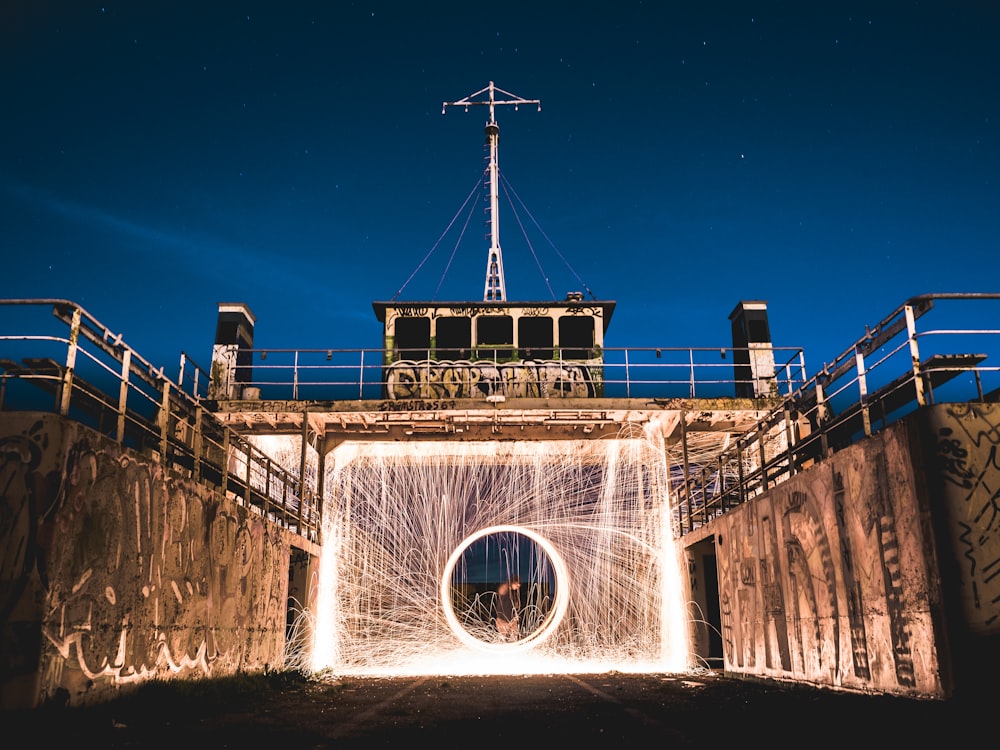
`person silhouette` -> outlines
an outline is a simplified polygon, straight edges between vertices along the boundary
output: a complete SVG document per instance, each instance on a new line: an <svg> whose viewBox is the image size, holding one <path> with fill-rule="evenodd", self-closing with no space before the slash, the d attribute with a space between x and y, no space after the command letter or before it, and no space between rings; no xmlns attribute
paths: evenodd
<svg viewBox="0 0 1000 750"><path fill-rule="evenodd" d="M501 639L505 641L516 641L519 635L520 583L519 577L515 575L498 586L496 602L496 627Z"/></svg>

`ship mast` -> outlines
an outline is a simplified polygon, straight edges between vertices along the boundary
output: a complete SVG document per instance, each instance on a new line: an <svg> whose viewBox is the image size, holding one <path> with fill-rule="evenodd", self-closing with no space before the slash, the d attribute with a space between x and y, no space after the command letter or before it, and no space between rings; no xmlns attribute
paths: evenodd
<svg viewBox="0 0 1000 750"><path fill-rule="evenodd" d="M497 88L491 80L487 87L455 102L443 102L442 115L448 106L462 106L467 111L471 105L489 105L489 118L485 127L485 131L490 151L488 171L490 188L488 221L489 220L491 231L483 301L506 301L506 294L502 256L499 239L498 192L498 148L499 128L495 119L495 107L499 105L513 105L516 109L523 104L535 104L541 110L540 100L528 100ZM472 99L488 92L488 99L482 100ZM510 98L505 100L496 100L497 93Z"/></svg>

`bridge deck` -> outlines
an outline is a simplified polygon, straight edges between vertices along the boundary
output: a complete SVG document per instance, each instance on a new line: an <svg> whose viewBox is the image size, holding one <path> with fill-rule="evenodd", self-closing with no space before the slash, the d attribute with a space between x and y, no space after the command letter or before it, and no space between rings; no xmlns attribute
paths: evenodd
<svg viewBox="0 0 1000 750"><path fill-rule="evenodd" d="M682 431L718 434L720 446L729 435L748 431L778 401L743 399L513 399L489 404L481 400L457 400L437 402L409 401L345 401L323 402L283 401L227 401L214 404L212 410L217 418L245 435L300 434L305 426L322 440L325 452L345 441L389 441L422 439L468 441L491 440L580 440L609 439L655 426L668 443L680 440Z"/></svg>

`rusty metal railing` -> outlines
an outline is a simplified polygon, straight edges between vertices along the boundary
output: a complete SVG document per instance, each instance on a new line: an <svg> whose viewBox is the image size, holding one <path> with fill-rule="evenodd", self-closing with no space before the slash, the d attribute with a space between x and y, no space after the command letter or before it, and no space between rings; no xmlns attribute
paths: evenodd
<svg viewBox="0 0 1000 750"><path fill-rule="evenodd" d="M120 444L150 456L176 472L216 486L253 511L316 542L320 537L322 497L317 487L303 479L308 473L291 471L279 465L250 442L217 420L202 402L208 382L205 372L185 354L181 358L180 377L174 382L79 305L59 298L24 300L0 300L0 311L8 313L16 326L31 333L0 333L0 412L47 410L91 427Z"/></svg>
<svg viewBox="0 0 1000 750"><path fill-rule="evenodd" d="M773 364L754 375L748 365L740 364L759 354L759 349L728 347L641 347L592 349L589 359L564 359L558 346L537 359L441 358L430 349L302 349L248 348L240 350L247 363L238 368L240 381L237 387L223 383L222 390L236 394L235 401L252 394L252 399L333 401L344 400L477 398L500 395L507 397L695 398L732 398L743 392L769 398L791 394L806 382L804 352L798 347L767 347L767 356Z"/></svg>
<svg viewBox="0 0 1000 750"><path fill-rule="evenodd" d="M971 321L1000 322L1000 293L970 294L927 294L909 299L876 325L866 328L864 335L766 414L753 429L738 437L726 451L708 456L681 456L671 477L676 499L674 523L677 534L685 534L841 449L924 407L935 403L1000 402L1000 328L967 324Z"/></svg>
<svg viewBox="0 0 1000 750"><path fill-rule="evenodd" d="M726 450L700 454L687 439L680 441L671 474L677 534L687 533L824 458L924 406L939 403L1000 401L1000 329L967 321L1000 321L1000 294L928 294L911 298L864 334L844 352L807 379L801 349L777 365L765 388L724 373L742 352L734 349L605 349L602 353L604 395L648 398L733 396L734 387L767 392L766 412L753 429L735 437ZM33 332L0 334L0 410L48 410L89 425L122 444L150 454L175 469L224 489L239 501L310 538L319 537L321 493L302 460L298 473L280 465L218 420L205 405L209 395L209 375L184 353L176 383L81 308L68 300L0 300L0 312L43 313L49 325L40 327L25 319L0 329ZM242 387L258 389L257 397L292 399L335 398L343 388L350 399L383 398L387 387L384 350L260 350L254 351L253 375Z"/></svg>

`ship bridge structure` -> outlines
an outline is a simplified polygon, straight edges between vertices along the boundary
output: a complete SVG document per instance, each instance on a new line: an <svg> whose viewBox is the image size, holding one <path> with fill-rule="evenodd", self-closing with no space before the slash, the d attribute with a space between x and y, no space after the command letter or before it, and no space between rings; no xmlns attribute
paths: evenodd
<svg viewBox="0 0 1000 750"><path fill-rule="evenodd" d="M285 667L368 675L632 670L671 672L711 668L733 675L830 689L945 700L980 685L1000 667L1000 546L995 489L1000 483L1000 333L997 292L916 295L870 325L833 360L807 371L804 350L773 345L765 299L739 299L729 314L730 347L615 347L607 334L617 303L576 291L552 300L511 301L507 294L497 212L497 106L541 106L492 84L442 108L486 106L490 237L482 301L375 301L383 339L372 349L282 349L255 345L256 317L246 301L221 302L209 367L182 353L175 378L73 300L0 299L0 594L0 706L95 702L152 679L198 679ZM497 618L516 610L513 630Z"/></svg>
<svg viewBox="0 0 1000 750"><path fill-rule="evenodd" d="M507 536L515 561L533 617L520 641L499 648L613 657L614 668L665 668L667 631L681 632L686 661L670 670L708 666L730 673L823 687L945 699L981 680L996 653L997 585L989 570L998 552L992 517L1000 370L992 364L1000 331L967 321L991 320L1000 294L938 294L912 298L863 333L842 355L807 377L767 342L735 340L728 349L614 350L602 338L609 306L569 299L541 308L534 305L374 305L384 318L386 347L372 350L255 350L254 317L246 303L221 304L211 368L203 369L184 353L174 379L77 304L66 300L3 300L0 309L14 334L0 334L0 409L4 466L4 549L21 551L4 566L5 630L32 633L2 682L6 704L39 704L60 688L77 703L114 695L124 686L155 677L194 678L301 662L303 648L329 668L375 670L372 654L398 664L415 655L408 622L433 623L417 644L449 642L493 656L482 629L489 621L496 572L469 573ZM338 586L357 585L340 622L368 623L332 655L317 657L327 559L339 559ZM745 301L730 316L734 334L767 328L763 301ZM479 316L510 318L514 339L478 338ZM560 319L590 317L594 341L560 338ZM517 320L550 320L554 340L522 338ZM439 340L441 319L465 317L472 338ZM664 607L666 579L680 581L679 608ZM425 588L386 584L427 570ZM670 538L677 558L651 543ZM463 519L437 537L442 519ZM615 624L601 622L596 612L616 612ZM305 635L292 626L300 615L309 622Z"/></svg>
<svg viewBox="0 0 1000 750"><path fill-rule="evenodd" d="M524 98L490 83L464 99L442 103L442 115L450 108L485 110L486 165L483 176L489 244L482 301L399 300L413 274L391 300L373 302L373 311L384 327L380 352L253 351L254 315L245 303L221 303L209 395L223 420L249 434L299 433L324 455L344 441L444 439L448 441L598 439L651 430L668 443L677 444L684 433L701 433L701 445L724 445L749 428L783 394L790 394L806 380L802 349L774 350L764 300L740 301L731 314L733 348L609 348L604 340L617 303L597 299L586 284L560 298L515 302L508 298L500 236L499 109L541 106L541 100Z"/></svg>
<svg viewBox="0 0 1000 750"><path fill-rule="evenodd" d="M374 302L373 309L383 326L382 349L362 352L261 350L253 346L254 315L244 303L221 304L206 407L224 427L270 455L285 454L285 465L300 476L312 476L322 501L322 540L335 538L345 553L337 577L341 588L365 590L374 579L393 589L398 579L440 580L441 589L414 598L409 584L391 596L392 605L344 597L349 621L378 623L378 646L365 637L341 637L336 648L342 663L369 670L406 670L429 655L406 640L415 622L440 623L421 639L430 645L457 640L475 652L493 649L492 613L505 578L524 580L525 612L515 646L575 664L682 666L688 662L686 609L677 586L667 604L666 581L677 582L679 562L664 549L664 535L682 534L705 521L702 483L738 491L740 454L722 455L804 380L801 349L791 350L781 368L776 367L764 301L741 301L730 315L735 345L724 349L614 349L604 338L615 304L571 294L557 302ZM361 574L348 560L366 560ZM785 425L800 435L799 423Z"/></svg>
<svg viewBox="0 0 1000 750"><path fill-rule="evenodd" d="M765 300L741 300L728 315L733 345L725 349L614 349L605 338L616 303L584 300L577 292L557 302L375 302L372 307L383 327L382 350L357 354L346 384L311 366L310 355L333 367L335 352L267 353L252 349L253 316L245 305L221 305L219 332L241 330L241 340L216 340L210 404L216 419L247 438L285 433L317 447L320 478L346 459L326 460L345 444L405 445L392 465L429 467L441 484L404 481L391 503L414 504L413 497L434 497L424 512L463 515L477 508L466 529L477 540L493 528L529 533L532 556L544 558L607 544L594 530L607 522L607 508L573 515L574 535L559 534L557 520L578 511L580 477L605 476L598 493L615 497L616 552L597 556L569 555L566 577L588 581L587 588L606 592L594 611L575 602L570 616L613 630L652 664L671 657L664 628L686 633L686 659L741 674L798 680L825 686L944 697L969 684L983 665L973 653L993 649L997 636L982 595L994 585L985 571L997 547L982 509L990 505L991 446L1000 372L987 362L999 331L965 326L962 318L988 319L995 295L929 295L908 300L810 377L802 349L773 346ZM526 634L527 645L547 636L556 651L614 656L619 667L630 662L609 643L560 636L553 605ZM377 492L366 494L363 472L347 471L348 481L316 484L355 502L385 492L385 464L379 464ZM679 543L677 570L621 541L639 539L649 547L662 529ZM670 616L670 602L641 595L670 575L683 577L681 624ZM524 482L510 490L496 477L535 460L542 467L529 489L546 500L524 503ZM452 620L480 595L476 583L466 582L439 593ZM490 477L483 490L455 490L464 485L454 445L475 446L472 474ZM602 447L614 443L643 445L632 473L622 454ZM519 571L558 591L560 577L529 568ZM345 387L358 399L309 398L325 389ZM465 542L461 533L444 545L453 565ZM375 500L379 515L404 528L410 516L388 512ZM390 557L383 578L414 563ZM392 619L377 608L353 613L360 619ZM617 608L614 627L595 613ZM660 577L652 580L635 572L655 567ZM660 482L640 480L659 467ZM475 628L452 630L468 641ZM618 484L605 479L614 472L627 478ZM420 543L403 534L399 547ZM591 446L570 452L555 445ZM328 496L328 509L345 507ZM972 543L969 528L984 532Z"/></svg>
<svg viewBox="0 0 1000 750"><path fill-rule="evenodd" d="M776 368L775 352L768 335L766 302L740 302L733 311L734 347L616 349L605 345L604 336L615 302L587 302L571 296L563 301L508 303L376 302L373 306L384 327L383 348L371 350L259 350L252 347L253 314L246 304L222 303L208 399L216 405L218 417L242 433L303 435L324 454L344 441L388 441L438 439L457 441L510 440L606 439L654 427L668 443L677 443L683 433L713 433L720 447L751 428L766 411L805 381L802 349L778 348L787 359ZM741 339L741 332L754 327L762 333L755 342Z"/></svg>

